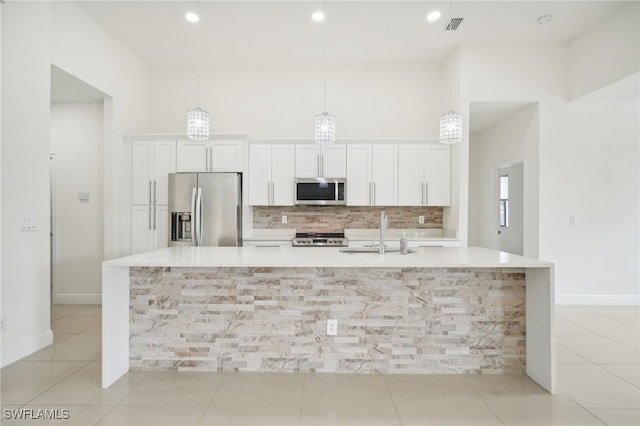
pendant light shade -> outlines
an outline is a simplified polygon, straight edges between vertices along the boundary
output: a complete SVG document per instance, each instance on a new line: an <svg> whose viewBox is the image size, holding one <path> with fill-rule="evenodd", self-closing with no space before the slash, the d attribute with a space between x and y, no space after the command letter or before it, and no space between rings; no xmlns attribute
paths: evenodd
<svg viewBox="0 0 640 426"><path fill-rule="evenodd" d="M439 142L442 144L451 144L460 143L462 139L462 114L450 111L440 117L439 134Z"/></svg>
<svg viewBox="0 0 640 426"><path fill-rule="evenodd" d="M317 144L333 144L336 140L336 120L335 116L331 115L324 111L322 114L315 116L315 130L314 139Z"/></svg>
<svg viewBox="0 0 640 426"><path fill-rule="evenodd" d="M195 109L188 111L187 118L187 134L190 139L199 141L208 140L210 133L210 122L209 113L197 107Z"/></svg>

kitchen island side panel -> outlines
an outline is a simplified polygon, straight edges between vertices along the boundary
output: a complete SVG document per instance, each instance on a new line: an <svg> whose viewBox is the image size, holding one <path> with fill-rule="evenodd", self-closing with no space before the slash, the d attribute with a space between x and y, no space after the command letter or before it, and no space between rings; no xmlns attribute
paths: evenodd
<svg viewBox="0 0 640 426"><path fill-rule="evenodd" d="M131 267L129 278L130 368L136 370L316 372L367 373L490 374L515 373L524 374L527 367L525 268L476 268L238 267ZM326 336L326 319L337 319L338 336Z"/></svg>

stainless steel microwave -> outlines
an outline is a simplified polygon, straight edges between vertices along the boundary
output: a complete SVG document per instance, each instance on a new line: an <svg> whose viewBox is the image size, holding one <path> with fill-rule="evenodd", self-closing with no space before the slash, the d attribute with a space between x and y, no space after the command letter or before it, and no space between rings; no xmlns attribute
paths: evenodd
<svg viewBox="0 0 640 426"><path fill-rule="evenodd" d="M295 205L346 205L346 179L342 178L305 178L305 179L295 179Z"/></svg>

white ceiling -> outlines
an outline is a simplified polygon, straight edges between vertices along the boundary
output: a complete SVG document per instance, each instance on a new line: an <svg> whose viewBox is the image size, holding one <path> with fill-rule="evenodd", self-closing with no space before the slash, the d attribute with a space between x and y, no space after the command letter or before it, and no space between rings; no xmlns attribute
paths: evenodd
<svg viewBox="0 0 640 426"><path fill-rule="evenodd" d="M151 66L188 66L228 63L246 64L269 63L321 63L323 56L323 24L326 31L327 62L333 63L411 62L416 63L441 62L450 46L462 42L570 41L624 3L613 1L507 1L421 1L328 1L326 7L327 19L321 24L311 21L312 12L323 8L323 1L250 1L184 0L109 1L75 0L80 7ZM454 17L463 17L464 21L456 32L446 32L442 30L448 21L450 6ZM200 8L201 23L191 24L184 19L185 12ZM433 9L441 10L443 16L437 23L427 23L426 14ZM546 13L554 17L550 24L540 25L535 20Z"/></svg>

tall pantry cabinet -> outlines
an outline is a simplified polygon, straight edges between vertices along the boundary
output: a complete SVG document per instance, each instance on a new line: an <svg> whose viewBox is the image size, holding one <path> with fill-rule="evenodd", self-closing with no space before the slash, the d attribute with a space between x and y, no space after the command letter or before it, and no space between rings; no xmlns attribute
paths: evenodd
<svg viewBox="0 0 640 426"><path fill-rule="evenodd" d="M133 140L132 146L132 254L167 247L168 242L168 174L176 172L176 140Z"/></svg>

